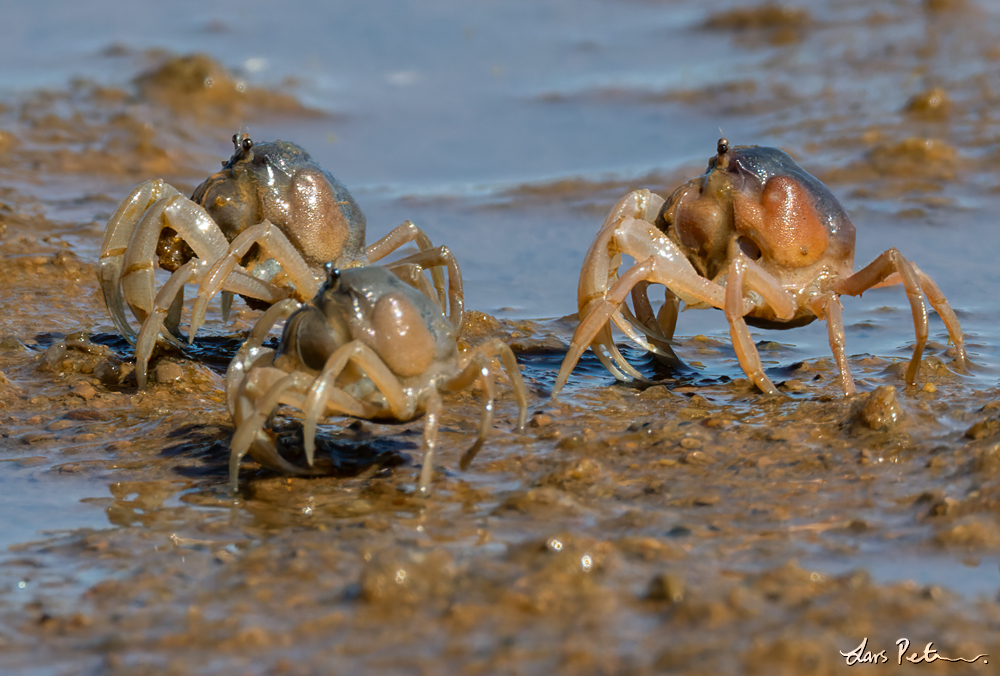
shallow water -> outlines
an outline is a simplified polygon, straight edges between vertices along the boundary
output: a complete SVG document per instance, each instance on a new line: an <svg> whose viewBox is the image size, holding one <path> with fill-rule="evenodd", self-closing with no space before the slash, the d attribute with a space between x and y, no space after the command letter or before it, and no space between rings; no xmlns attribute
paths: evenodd
<svg viewBox="0 0 1000 676"><path fill-rule="evenodd" d="M471 3L390 1L373 8L349 3L170 3L6 3L0 63L9 64L0 83L0 317L0 659L5 674L312 673L375 671L390 673L841 673L846 652L868 635L879 650L903 635L955 657L1000 652L995 633L1000 537L998 468L997 249L1000 15L991 3L968 0L802 2L780 13L746 3L563 0ZM94 269L106 220L133 184L160 175L187 192L231 153L230 135L297 141L350 188L367 215L370 241L409 217L461 262L468 307L501 319L478 329L515 345L531 394L532 423L523 435L511 432L516 407L502 399L493 436L468 472L456 464L478 415L475 396L456 396L445 415L439 471L430 500L415 497L421 423L340 430L344 464L358 448L385 451L386 464L345 478L289 479L244 466L238 500L225 491L230 423L223 403L221 370L256 313L238 307L233 326L209 322L197 353L160 360L179 364L181 377L137 394L133 380L102 381L94 370L130 358L103 308ZM857 225L859 267L894 245L935 279L961 318L974 371L960 376L948 368L947 335L935 314L918 388L904 387L901 367L913 346L913 323L899 287L843 300L851 365L861 392L852 402L841 399L823 325L756 334L767 370L785 396L763 397L745 382L721 312L682 313L677 351L695 370L671 375L630 349L626 354L666 387L620 386L587 354L556 405L547 398L575 320L575 292L582 258L608 209L628 189L645 186L662 194L703 170L721 130L733 142L781 146L834 191ZM139 78L174 56L212 56L215 90ZM861 424L858 411L880 385L892 385L904 421L883 431ZM939 86L948 105L911 104Z"/></svg>

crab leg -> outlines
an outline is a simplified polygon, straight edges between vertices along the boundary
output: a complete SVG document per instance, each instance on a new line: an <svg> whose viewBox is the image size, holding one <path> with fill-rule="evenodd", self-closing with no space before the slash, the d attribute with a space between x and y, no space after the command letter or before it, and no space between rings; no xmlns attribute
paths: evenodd
<svg viewBox="0 0 1000 676"><path fill-rule="evenodd" d="M414 242L422 252L433 249L433 245L429 237L417 226L409 220L406 220L379 240L367 246L365 252L370 263L374 263L408 243ZM439 302L443 308L446 302L444 272L435 266L431 271L432 279L437 290Z"/></svg>
<svg viewBox="0 0 1000 676"><path fill-rule="evenodd" d="M267 220L249 228L239 235L229 244L225 254L213 265L201 283L190 321L189 342L193 342L196 331L203 323L207 304L212 297L225 287L229 290L238 290L227 287L232 272L237 269L238 262L254 244L258 244L263 249L266 255L276 260L291 279L297 293L302 298L311 298L319 289L320 281L313 273L283 232Z"/></svg>
<svg viewBox="0 0 1000 676"><path fill-rule="evenodd" d="M721 308L723 304L721 288L700 277L678 247L652 224L663 204L663 199L645 189L627 194L611 211L586 257L581 274L578 290L578 302L581 320L595 310L593 303L602 301L609 293L608 287L616 283L622 253L639 261L655 258L676 269L678 274L689 278L697 290L690 298L712 297L711 305ZM620 329L641 346L679 364L679 360L668 343L669 339L661 326L654 330L652 311L645 291L648 281L638 280L639 289L631 295L642 318L632 317L623 299L609 317ZM614 345L610 329L601 329L594 335L594 348L603 348L611 356L606 356L598 349L594 350L603 364L619 379L623 371L626 377L642 381L646 380L627 362ZM667 326L673 326L669 308L664 316ZM642 330L649 340L638 335L634 329ZM679 302L672 292L674 306ZM612 360L617 368L609 365Z"/></svg>
<svg viewBox="0 0 1000 676"><path fill-rule="evenodd" d="M262 465L275 470L301 475L309 475L311 471L288 462L278 453L274 440L264 431L264 425L271 412L279 403L288 399L290 394L294 400L296 391L301 391L307 385L308 375L300 373L287 374L270 386L261 399L257 400L253 413L239 423L231 443L230 468L230 479L231 487L234 492L238 490L238 472L241 461L247 452ZM251 375L251 381L259 371Z"/></svg>
<svg viewBox="0 0 1000 676"><path fill-rule="evenodd" d="M906 374L906 384L911 385L915 384L921 358L928 334L928 321L921 280L933 285L932 291L934 299L942 308L947 307L946 314L941 314L959 354L957 358L961 367L965 366L965 355L960 326L940 291L926 275L917 273L915 268L894 246L883 253L867 266L849 277L839 280L833 287L834 292L849 295L858 295L885 280L894 272L899 274L911 307L914 321L916 340L913 353Z"/></svg>
<svg viewBox="0 0 1000 676"><path fill-rule="evenodd" d="M142 215L153 203L179 194L174 188L160 179L144 181L132 190L109 220L102 245L99 268L99 278L103 295L113 321L120 334L131 342L135 339L135 332L129 324L124 311L124 300L120 284L122 260Z"/></svg>
<svg viewBox="0 0 1000 676"><path fill-rule="evenodd" d="M666 326L661 326L658 317L654 314L648 294L649 282L641 282L634 287L631 294L635 314L631 316L625 314L624 309L628 306L623 306L623 314L629 323L640 329L646 337L654 340L658 343L666 343L672 339L676 322L676 312L679 302L669 289L665 289L666 293L665 304L671 302L670 298L673 297L674 310L673 321ZM668 310L666 317L670 316Z"/></svg>
<svg viewBox="0 0 1000 676"><path fill-rule="evenodd" d="M510 346L499 339L492 339L476 347L473 354L482 354L489 360L495 357L499 357L504 370L510 382L519 410L518 420L515 427L515 431L523 431L526 422L527 410L527 402L526 391L520 369L513 351ZM445 387L451 389L451 380Z"/></svg>
<svg viewBox="0 0 1000 676"><path fill-rule="evenodd" d="M662 198L646 190L632 191L619 201L610 211L585 257L578 286L578 304L580 321L592 314L609 293L608 289L618 281L618 269L621 263L621 249L618 240L625 230L634 225L647 233L663 202ZM595 354L608 371L621 380L631 379L645 381L644 377L627 362L615 345L610 327L606 321L593 332L590 342ZM639 338L617 311L611 314L616 324L630 337ZM630 251L638 260L647 257L639 253Z"/></svg>
<svg viewBox="0 0 1000 676"><path fill-rule="evenodd" d="M916 274L922 289L931 305L939 315L947 330L950 338L956 349L955 364L960 372L967 372L968 361L964 346L964 340L962 330L956 315L944 295L934 281L927 275L912 261L908 261ZM893 272L882 281L869 288L880 288L903 283L903 279L899 273Z"/></svg>
<svg viewBox="0 0 1000 676"><path fill-rule="evenodd" d="M810 306L816 316L827 321L829 339L831 350L839 369L841 379L841 383L845 396L850 396L856 393L856 387L847 362L845 347L845 335L842 316L842 306L838 296L831 291L811 299Z"/></svg>
<svg viewBox="0 0 1000 676"><path fill-rule="evenodd" d="M730 263L725 289L726 293L725 314L730 324L731 339L740 365L751 380L766 394L778 394L777 389L763 371L758 352L749 333L744 317L747 313L742 310L744 275L746 268L745 261L738 257Z"/></svg>
<svg viewBox="0 0 1000 676"><path fill-rule="evenodd" d="M764 373L757 351L744 318L761 304L769 306L780 321L793 319L796 309L795 302L774 277L745 255L734 240L730 248L730 263L725 284L725 313L730 325L731 336L740 365L755 384L765 393L776 394L777 390ZM760 301L750 301L745 297L748 290L755 291L760 297ZM744 306L748 303L752 303L749 309Z"/></svg>
<svg viewBox="0 0 1000 676"><path fill-rule="evenodd" d="M915 263L909 262L919 279L921 287L931 305L941 318L956 349L955 362L960 371L967 372L968 363L964 345L964 339L962 329L955 313L944 295L934 281L919 268Z"/></svg>
<svg viewBox="0 0 1000 676"><path fill-rule="evenodd" d="M663 199L647 190L638 190L630 193L620 200L610 211L585 257L578 288L578 307L582 316L589 303L597 299L603 299L608 290L618 277L618 268L621 262L620 254L622 251L617 242L620 231L626 229L637 220L649 228L663 204ZM635 255L630 250L628 253L638 260L648 257L651 253Z"/></svg>
<svg viewBox="0 0 1000 676"><path fill-rule="evenodd" d="M227 407L231 416L234 415L236 395L249 370L257 363L262 352L273 355L273 351L261 347L264 341L276 323L286 319L301 306L295 299L284 299L269 307L260 317L228 367L226 377Z"/></svg>
<svg viewBox="0 0 1000 676"><path fill-rule="evenodd" d="M476 443L461 456L460 467L466 470L482 446L491 427L494 407L495 386L491 368L491 360L495 357L499 357L511 383L518 406L519 412L515 430L522 431L526 422L527 404L525 389L516 358L509 346L499 339L493 339L476 347L467 360L461 371L442 385L442 391L456 391L466 388L478 379L484 391L483 411Z"/></svg>
<svg viewBox="0 0 1000 676"><path fill-rule="evenodd" d="M270 370L276 372L279 376L285 373L279 369L272 367L275 356L275 351L269 348L257 347L238 353L227 370L226 385L227 409L236 424L248 415L247 410L252 407L252 401L245 396L247 379L252 371Z"/></svg>
<svg viewBox="0 0 1000 676"><path fill-rule="evenodd" d="M197 258L189 261L176 270L157 294L152 305L152 310L143 321L135 342L136 374L139 390L145 389L147 365L158 337L162 336L177 347L184 347L168 330L176 328L180 309L178 305L183 299L183 288L186 283L198 283L203 277L208 266L208 262ZM279 300L283 291L274 286L250 276L245 271L237 270L231 274L231 288L241 290L254 297Z"/></svg>
<svg viewBox="0 0 1000 676"><path fill-rule="evenodd" d="M304 428L305 449L307 462L312 466L315 449L315 437L319 417L327 407L346 415L370 419L380 411L379 407L359 401L336 388L336 381L350 362L356 363L373 382L386 399L390 412L396 419L405 420L413 417L413 410L407 407L405 394L398 379L373 350L359 341L352 341L335 350L328 358L322 370L312 383L302 408L305 415Z"/></svg>
<svg viewBox="0 0 1000 676"><path fill-rule="evenodd" d="M314 463L315 449L315 440L320 416L335 414L360 418L371 419L381 411L378 406L360 400L335 387L332 379L325 379L315 381L310 388L309 393L301 408L305 416L303 425L304 447L307 462L311 467Z"/></svg>
<svg viewBox="0 0 1000 676"><path fill-rule="evenodd" d="M461 327L464 306L463 285L461 271L453 254L447 246L441 246L431 249L427 249L387 264L386 266L395 273L397 268L406 265L415 265L420 270L427 269L440 271L441 266L448 269L447 303L446 307L444 297L439 298L442 311L448 313L448 318L456 328Z"/></svg>
<svg viewBox="0 0 1000 676"><path fill-rule="evenodd" d="M701 277L693 269L688 269L663 256L654 255L629 268L606 293L603 299L595 299L589 304L586 314L581 314L581 321L572 339L571 344L557 377L553 391L553 399L562 388L583 352L607 326L609 320L625 300L634 285L644 280L665 285L680 297L706 302L715 307L725 308L725 290L717 284ZM736 307L741 317L751 311L752 306L740 296L740 300Z"/></svg>
<svg viewBox="0 0 1000 676"><path fill-rule="evenodd" d="M428 495L433 474L433 464L436 447L440 416L442 408L441 398L436 389L430 388L424 396L422 403L425 413L425 418L423 438L423 449L422 466L418 484L421 495Z"/></svg>
<svg viewBox="0 0 1000 676"><path fill-rule="evenodd" d="M122 263L123 273L120 280L124 296L138 319L142 321L153 311L154 289L153 264L160 233L166 226L175 230L194 251L197 257L206 260L211 260L226 251L229 243L214 221L202 207L178 194L172 197L158 201L149 208L137 225L128 248L124 253Z"/></svg>
<svg viewBox="0 0 1000 676"><path fill-rule="evenodd" d="M474 443L462 456L460 460L460 468L464 470L468 468L483 445L492 425L496 393L495 380L489 365L489 359L483 352L476 352L463 370L446 385L458 385L467 377L471 376L480 383L483 390L483 405L477 437ZM463 383L463 387L468 385Z"/></svg>
<svg viewBox="0 0 1000 676"><path fill-rule="evenodd" d="M682 363L673 350L670 344L664 340L664 333L656 323L658 321L652 314L650 307L646 319L641 320L630 311L627 305L623 304L612 317L612 322L634 342L647 351L666 359L675 367L679 367Z"/></svg>
<svg viewBox="0 0 1000 676"><path fill-rule="evenodd" d="M135 371L139 391L145 389L147 377L147 365L153 349L164 325L164 318L173 306L173 299L181 294L184 284L200 279L208 265L204 260L194 259L184 264L173 273L167 283L160 289L152 305L153 310L143 321L135 343L135 356L136 360Z"/></svg>

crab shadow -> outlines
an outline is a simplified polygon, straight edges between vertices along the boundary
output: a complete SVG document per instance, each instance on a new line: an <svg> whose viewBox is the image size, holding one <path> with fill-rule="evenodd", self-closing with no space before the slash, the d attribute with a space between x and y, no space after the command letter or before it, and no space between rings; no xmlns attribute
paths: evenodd
<svg viewBox="0 0 1000 676"><path fill-rule="evenodd" d="M392 435L375 434L364 422L354 421L342 429L320 426L316 436L316 453L313 468L314 475L341 478L355 477L365 473L412 464L412 456L408 451L419 450L419 444L404 437L411 434L408 430ZM178 475L194 479L226 481L229 475L230 440L234 430L212 425L185 425L168 434L168 439L177 440L159 451L162 457L175 459L177 463L173 469ZM305 468L304 437L301 424L295 421L284 421L272 428L279 451L286 460Z"/></svg>

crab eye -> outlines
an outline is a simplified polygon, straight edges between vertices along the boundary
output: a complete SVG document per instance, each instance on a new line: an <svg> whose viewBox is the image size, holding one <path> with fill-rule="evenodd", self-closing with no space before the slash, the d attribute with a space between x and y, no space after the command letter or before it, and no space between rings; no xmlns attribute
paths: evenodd
<svg viewBox="0 0 1000 676"><path fill-rule="evenodd" d="M338 290L340 283L341 271L331 262L324 264L324 269L327 275L326 285L329 289L334 291Z"/></svg>
<svg viewBox="0 0 1000 676"><path fill-rule="evenodd" d="M241 132L233 134L232 140L236 153L233 158L239 158L247 153L253 147L253 143L248 134Z"/></svg>
<svg viewBox="0 0 1000 676"><path fill-rule="evenodd" d="M723 155L728 151L729 147L729 141L724 137L718 140L717 145L717 155Z"/></svg>

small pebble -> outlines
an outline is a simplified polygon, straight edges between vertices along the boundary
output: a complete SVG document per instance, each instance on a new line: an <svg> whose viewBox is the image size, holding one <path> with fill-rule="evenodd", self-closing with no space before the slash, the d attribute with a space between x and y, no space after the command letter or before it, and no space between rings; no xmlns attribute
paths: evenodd
<svg viewBox="0 0 1000 676"><path fill-rule="evenodd" d="M895 387L890 385L881 385L873 391L858 412L856 418L857 422L873 430L880 431L888 431L895 427L901 420L903 416L903 411L897 400Z"/></svg>
<svg viewBox="0 0 1000 676"><path fill-rule="evenodd" d="M801 380L797 379L789 379L783 383L784 389L788 390L786 391L799 392L805 390L806 388L805 384Z"/></svg>
<svg viewBox="0 0 1000 676"><path fill-rule="evenodd" d="M75 385L69 393L83 398L87 402L97 394L97 390L90 383L82 382Z"/></svg>
<svg viewBox="0 0 1000 676"><path fill-rule="evenodd" d="M161 383L167 383L179 380L183 377L183 370L179 364L172 362L161 362L155 369L156 382Z"/></svg>
<svg viewBox="0 0 1000 676"><path fill-rule="evenodd" d="M549 425L552 423L552 419L550 415L542 413L537 413L532 416L530 423L531 427L541 427Z"/></svg>
<svg viewBox="0 0 1000 676"><path fill-rule="evenodd" d="M120 364L114 362L106 359L101 362L94 368L93 373L105 386L116 386L120 384L121 380L121 368Z"/></svg>
<svg viewBox="0 0 1000 676"><path fill-rule="evenodd" d="M680 447L691 450L696 449L700 449L703 445L702 441L696 438L692 437L686 437L680 441Z"/></svg>
<svg viewBox="0 0 1000 676"><path fill-rule="evenodd" d="M684 463L690 465L706 465L712 463L712 458L701 450L694 450L684 456Z"/></svg>

